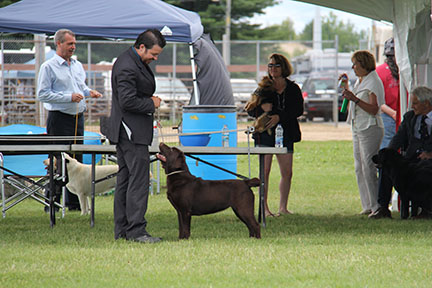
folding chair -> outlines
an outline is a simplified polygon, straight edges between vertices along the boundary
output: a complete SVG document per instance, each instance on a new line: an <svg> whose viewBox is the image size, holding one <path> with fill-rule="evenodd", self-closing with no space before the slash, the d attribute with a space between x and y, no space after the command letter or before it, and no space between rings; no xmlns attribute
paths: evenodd
<svg viewBox="0 0 432 288"><path fill-rule="evenodd" d="M28 198L32 199L49 208L49 198L44 195L50 193L45 193L49 188L49 178L43 165L39 165L47 158L45 155L22 155L4 156L0 152L0 175L1 183L0 187L2 199L0 206L2 209L2 215L4 219L6 216L6 211L10 209ZM5 189L5 185L9 185L15 189L17 193L6 199ZM62 217L64 217L65 211L65 207L64 203L53 202L55 206L62 210ZM54 175L54 181L64 181L65 168L64 166L62 175ZM64 195L65 191L63 187L63 193L62 202L64 202ZM5 167L5 161L6 165L10 165L12 169Z"/></svg>

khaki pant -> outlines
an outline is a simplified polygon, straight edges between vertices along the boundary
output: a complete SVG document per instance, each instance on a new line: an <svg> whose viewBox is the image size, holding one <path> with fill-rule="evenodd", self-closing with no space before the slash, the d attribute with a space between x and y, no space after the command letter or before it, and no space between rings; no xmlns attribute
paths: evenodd
<svg viewBox="0 0 432 288"><path fill-rule="evenodd" d="M355 163L355 170L360 197L363 210L369 210L374 211L379 208L378 201L378 180L377 169L372 160L372 156L378 153L379 149L384 133L384 129L376 125L374 125L365 130L361 131L353 132L353 151Z"/></svg>

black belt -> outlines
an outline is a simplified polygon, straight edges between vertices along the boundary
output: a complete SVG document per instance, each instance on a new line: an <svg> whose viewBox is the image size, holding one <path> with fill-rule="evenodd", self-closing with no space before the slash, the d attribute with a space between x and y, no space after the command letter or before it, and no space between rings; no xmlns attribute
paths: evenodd
<svg viewBox="0 0 432 288"><path fill-rule="evenodd" d="M71 114L65 113L61 111L57 110L50 110L49 113L58 113L68 116L73 117L77 116L79 117L83 116L84 112L83 112L76 114Z"/></svg>

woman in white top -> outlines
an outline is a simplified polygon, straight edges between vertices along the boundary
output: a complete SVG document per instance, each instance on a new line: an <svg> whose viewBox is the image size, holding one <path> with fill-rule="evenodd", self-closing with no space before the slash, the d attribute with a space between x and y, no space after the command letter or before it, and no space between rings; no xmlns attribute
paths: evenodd
<svg viewBox="0 0 432 288"><path fill-rule="evenodd" d="M355 163L355 169L362 207L360 214L367 215L378 208L378 181L377 170L372 160L372 156L378 153L384 132L384 128L380 108L385 102L383 84L375 70L376 66L374 57L369 51L356 51L352 56L352 67L358 78L351 92L347 86L343 93L344 99L350 100L349 111L347 122L351 124L353 139L353 151Z"/></svg>

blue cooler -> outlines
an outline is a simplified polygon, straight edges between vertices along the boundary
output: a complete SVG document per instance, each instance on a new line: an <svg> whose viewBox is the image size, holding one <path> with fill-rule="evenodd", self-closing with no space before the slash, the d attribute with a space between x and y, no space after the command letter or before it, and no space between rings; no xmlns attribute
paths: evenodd
<svg viewBox="0 0 432 288"><path fill-rule="evenodd" d="M189 106L183 106L182 133L193 133L206 132L221 131L225 124L229 130L237 130L236 111L236 106L226 105L193 105ZM236 179L236 176L193 159L186 156L186 162L191 173L197 177L209 180ZM236 173L237 169L237 155L193 155L199 158L233 172ZM222 147L222 137L221 133L210 134L210 140L207 146L214 147ZM229 147L237 147L237 132L229 132ZM200 146L191 143L187 146Z"/></svg>

